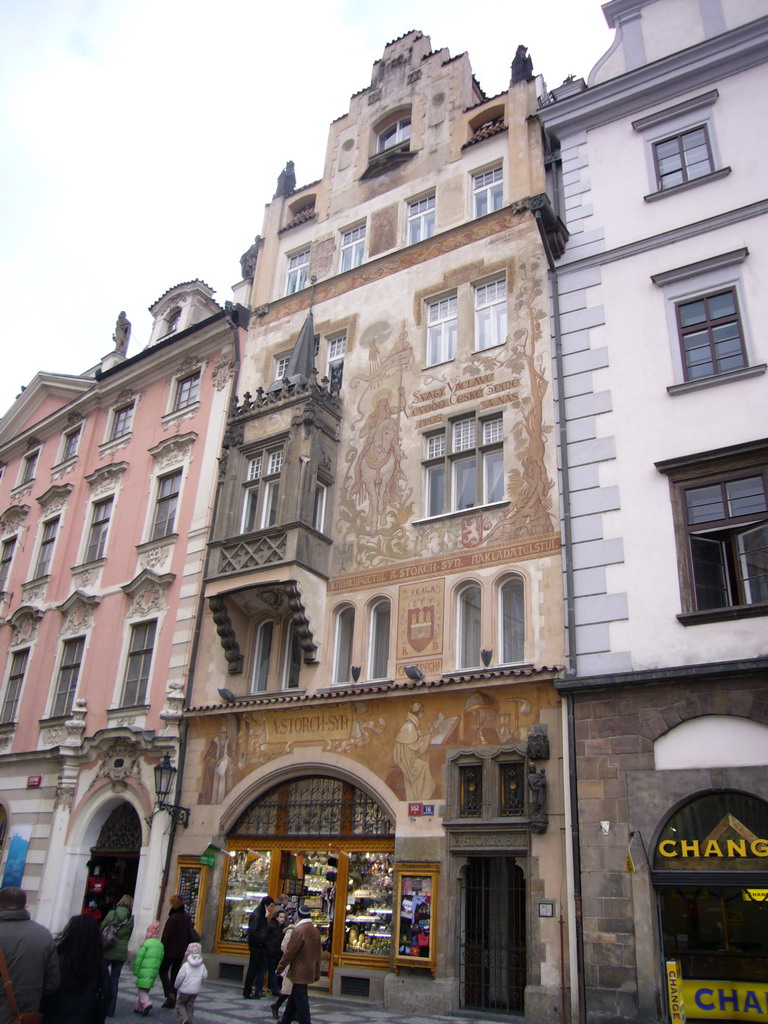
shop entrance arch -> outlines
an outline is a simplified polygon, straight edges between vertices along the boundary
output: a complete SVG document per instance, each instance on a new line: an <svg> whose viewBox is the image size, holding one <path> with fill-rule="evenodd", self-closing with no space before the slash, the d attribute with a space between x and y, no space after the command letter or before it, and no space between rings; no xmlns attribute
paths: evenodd
<svg viewBox="0 0 768 1024"><path fill-rule="evenodd" d="M652 876L657 895L664 961L678 971L688 1019L738 1020L750 1018L750 1011L759 1006L763 1015L768 1007L768 802L740 792L719 791L696 797L670 816L654 847Z"/></svg>
<svg viewBox="0 0 768 1024"><path fill-rule="evenodd" d="M302 902L310 907L313 920L323 934L323 977L330 980L334 965L352 965L385 971L390 966L393 895L394 826L384 809L368 794L349 782L323 774L284 781L257 798L240 816L227 836L227 862L218 915L216 953L246 957L248 918L265 894L294 908Z"/></svg>
<svg viewBox="0 0 768 1024"><path fill-rule="evenodd" d="M90 856L87 862L87 875L82 910L101 920L123 895L134 896L142 841L142 825L136 810L127 802L122 801L109 812L90 851Z"/></svg>

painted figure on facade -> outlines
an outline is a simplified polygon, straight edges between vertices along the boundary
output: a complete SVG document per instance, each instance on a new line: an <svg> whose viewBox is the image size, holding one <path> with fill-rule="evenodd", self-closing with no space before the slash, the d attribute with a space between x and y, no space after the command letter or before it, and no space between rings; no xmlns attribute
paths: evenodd
<svg viewBox="0 0 768 1024"><path fill-rule="evenodd" d="M202 795L202 802L218 804L223 800L232 785L233 769L231 743L227 728L223 724L218 734L211 740L204 757L203 768Z"/></svg>
<svg viewBox="0 0 768 1024"><path fill-rule="evenodd" d="M397 406L392 408L393 393L390 389L383 389L374 396L374 408L367 418L360 432L363 442L355 464L351 496L360 504L366 506L365 524L369 529L385 525L388 508L397 505L401 486L406 480L401 464L405 456L401 446L398 418L405 406L405 392L401 385L398 389Z"/></svg>
<svg viewBox="0 0 768 1024"><path fill-rule="evenodd" d="M410 705L407 717L396 736L393 752L393 760L402 771L405 783L406 799L411 802L429 800L435 790L435 784L427 759L423 756L429 746L432 735L432 729L422 729L421 723L424 713L424 706L417 701Z"/></svg>

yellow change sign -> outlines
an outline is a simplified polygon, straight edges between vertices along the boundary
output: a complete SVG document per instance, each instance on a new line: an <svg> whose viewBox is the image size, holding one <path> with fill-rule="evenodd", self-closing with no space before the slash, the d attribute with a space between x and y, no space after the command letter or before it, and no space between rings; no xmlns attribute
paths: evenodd
<svg viewBox="0 0 768 1024"><path fill-rule="evenodd" d="M686 1017L685 1002L682 992L682 984L680 962L676 960L667 960L666 964L670 1020L671 1024L686 1024Z"/></svg>
<svg viewBox="0 0 768 1024"><path fill-rule="evenodd" d="M681 982L682 996L690 1014L693 1018L726 1021L768 1022L768 984L753 982L707 981L686 980Z"/></svg>

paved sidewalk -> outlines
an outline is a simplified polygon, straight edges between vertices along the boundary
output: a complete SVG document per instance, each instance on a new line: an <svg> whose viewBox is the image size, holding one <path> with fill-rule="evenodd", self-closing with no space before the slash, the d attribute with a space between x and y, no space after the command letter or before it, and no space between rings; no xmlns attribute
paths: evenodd
<svg viewBox="0 0 768 1024"><path fill-rule="evenodd" d="M483 1014L461 1016L457 1015L430 1016L387 1012L375 1005L371 1006L368 1002L349 998L336 998L310 991L310 1005L313 1024L404 1024L476 1024L515 1024L523 1019L519 1017L502 1017ZM229 1021L241 1024L274 1024L270 1009L272 997L264 997L260 1000L243 1000L241 987L235 983L209 979L204 985L195 1005L194 1024L218 1024ZM121 979L116 1016L111 1019L118 1024L135 1024L141 1018L133 1013L136 997L132 976L126 973ZM161 1009L162 989L157 981L151 995L154 1007L147 1019L162 1024L179 1024L176 1010Z"/></svg>

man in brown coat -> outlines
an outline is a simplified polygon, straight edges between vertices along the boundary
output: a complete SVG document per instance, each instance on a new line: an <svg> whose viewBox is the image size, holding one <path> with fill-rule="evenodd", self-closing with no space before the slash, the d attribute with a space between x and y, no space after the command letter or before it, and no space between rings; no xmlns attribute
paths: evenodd
<svg viewBox="0 0 768 1024"><path fill-rule="evenodd" d="M277 967L277 974L282 975L289 967L293 988L288 999L282 1019L282 1024L289 1024L295 1018L299 1024L311 1024L307 986L320 978L321 962L321 933L312 923L310 909L304 905L300 905L297 912L297 922L285 951Z"/></svg>

